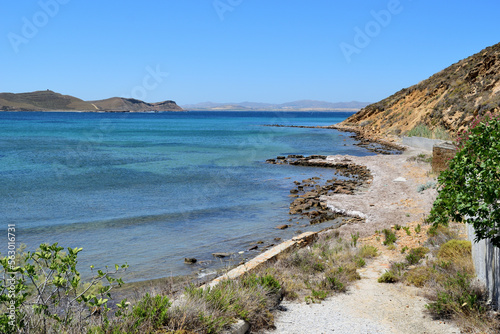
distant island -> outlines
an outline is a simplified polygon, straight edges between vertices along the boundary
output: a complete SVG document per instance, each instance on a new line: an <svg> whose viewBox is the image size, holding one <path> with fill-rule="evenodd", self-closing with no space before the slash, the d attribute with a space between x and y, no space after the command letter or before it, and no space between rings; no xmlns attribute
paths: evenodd
<svg viewBox="0 0 500 334"><path fill-rule="evenodd" d="M184 110L200 111L221 111L225 110L244 111L358 111L371 103L354 101L350 102L339 102L335 103L322 101L310 100L300 100L297 101L278 104L251 102L229 103L222 103L206 102L194 104L181 105Z"/></svg>
<svg viewBox="0 0 500 334"><path fill-rule="evenodd" d="M290 111L358 111L370 104L367 102L360 102L356 101L348 102L339 102L335 103L322 101L310 100L302 100L278 104L252 102L230 103L222 103L206 102L194 104L188 104L181 107L174 101L168 100L161 102L150 103L136 99L130 98L114 97L106 99L85 101L79 98L73 96L61 94L50 90L38 91L22 93L0 93L0 111L72 111L95 112L168 112L191 111L279 111L283 112Z"/></svg>
<svg viewBox="0 0 500 334"><path fill-rule="evenodd" d="M150 103L131 98L114 97L102 100L87 101L68 95L63 95L49 90L44 91L39 91L23 93L0 93L0 111L75 111L98 112L152 112L175 111L185 111L173 101L167 100L162 102Z"/></svg>

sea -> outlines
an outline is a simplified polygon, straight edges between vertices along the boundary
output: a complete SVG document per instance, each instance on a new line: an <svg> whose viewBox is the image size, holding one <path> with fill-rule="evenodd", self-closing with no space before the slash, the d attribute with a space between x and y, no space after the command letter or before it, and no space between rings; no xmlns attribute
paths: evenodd
<svg viewBox="0 0 500 334"><path fill-rule="evenodd" d="M319 168L266 164L266 160L280 155L345 154L361 156L374 154L356 144L351 134L330 129L263 126L272 124L306 126L331 125L342 121L353 113L344 112L191 112L148 113L0 112L0 206L2 238L0 253L7 255L7 227L15 226L15 245L34 252L41 243L57 243L63 247L82 247L78 267L84 277L91 275L90 265L100 268L127 263L129 267L124 275L125 281L137 281L188 274L206 275L230 261L239 262L257 255L261 250L277 242L275 238L288 239L299 233L328 227L328 223L311 226L305 223L289 222L290 189L294 187L293 182L315 176L331 177L333 170ZM212 256L215 251L234 254L226 260L217 259ZM186 257L198 259L195 265L183 263ZM291 228L282 231L275 227L284 224L293 224ZM249 251L254 244L258 249Z"/></svg>

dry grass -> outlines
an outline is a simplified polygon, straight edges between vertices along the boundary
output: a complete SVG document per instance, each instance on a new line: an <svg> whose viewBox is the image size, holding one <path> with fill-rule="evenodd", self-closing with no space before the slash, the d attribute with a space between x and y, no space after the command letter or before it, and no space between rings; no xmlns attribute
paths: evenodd
<svg viewBox="0 0 500 334"><path fill-rule="evenodd" d="M377 248L370 246L354 247L352 242L345 241L338 237L338 232L323 233L315 243L292 253L280 259L266 270L276 276L283 285L285 298L290 300L301 299L307 302L319 302L334 292L345 292L350 283L361 278L356 270L366 264L365 259L377 256Z"/></svg>
<svg viewBox="0 0 500 334"><path fill-rule="evenodd" d="M454 319L466 333L497 333L500 329L500 321L492 315L490 307L486 303L488 294L475 278L475 273L471 255L471 245L470 241L453 239L457 236L456 232L444 227L440 227L436 230L431 230L432 237L426 243L432 250L428 259L421 265L412 268L399 277L404 282L424 289L426 297L431 301L426 308L435 319Z"/></svg>

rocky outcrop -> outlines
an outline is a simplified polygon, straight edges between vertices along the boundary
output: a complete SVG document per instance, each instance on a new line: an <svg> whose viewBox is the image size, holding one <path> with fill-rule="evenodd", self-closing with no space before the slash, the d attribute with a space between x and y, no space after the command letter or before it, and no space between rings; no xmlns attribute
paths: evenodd
<svg viewBox="0 0 500 334"><path fill-rule="evenodd" d="M341 214L333 212L327 208L326 202L322 200L323 196L335 194L352 194L373 177L366 167L354 164L349 160L338 162L327 160L327 157L323 155L313 155L306 157L299 155L288 155L287 157L279 156L275 159L269 159L265 162L272 164L286 164L298 166L306 166L332 168L340 178L333 177L327 180L317 177L308 178L301 181L293 181L296 187L290 190L292 200L290 207L289 214L293 216L309 219L311 225L317 224L333 220L341 216ZM280 229L285 229L289 225L283 225L276 227Z"/></svg>
<svg viewBox="0 0 500 334"><path fill-rule="evenodd" d="M472 56L458 62L425 80L413 86L406 88L379 102L369 105L338 125L339 127L348 130L356 129L360 133L371 137L396 135L394 136L404 135L419 125L426 125L430 130L440 129L452 135L467 128L472 119L478 115L482 115L489 111L500 111L500 44L496 44Z"/></svg>

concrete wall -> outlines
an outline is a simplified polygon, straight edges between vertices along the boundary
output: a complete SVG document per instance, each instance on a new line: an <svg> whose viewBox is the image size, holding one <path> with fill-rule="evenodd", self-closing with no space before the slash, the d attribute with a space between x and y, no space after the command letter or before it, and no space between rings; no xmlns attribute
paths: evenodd
<svg viewBox="0 0 500 334"><path fill-rule="evenodd" d="M457 152L457 146L447 142L443 142L438 144L434 145L433 149L432 166L432 170L437 173L439 173L447 169L449 164L449 160L453 159Z"/></svg>
<svg viewBox="0 0 500 334"><path fill-rule="evenodd" d="M432 139L421 137L403 137L402 140L402 144L408 146L425 150L431 152L433 151L433 147L434 145L443 143L445 141L441 140Z"/></svg>
<svg viewBox="0 0 500 334"><path fill-rule="evenodd" d="M472 243L472 255L476 273L480 281L485 284L489 292L489 296L494 306L498 311L500 303L500 248L495 247L484 239L477 243L474 242L475 235L473 226L467 223L467 230L469 239Z"/></svg>

